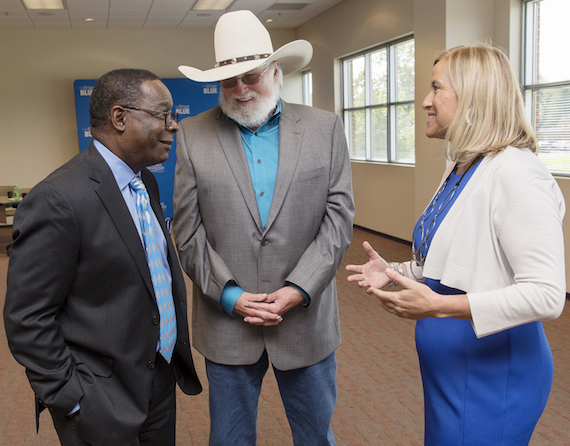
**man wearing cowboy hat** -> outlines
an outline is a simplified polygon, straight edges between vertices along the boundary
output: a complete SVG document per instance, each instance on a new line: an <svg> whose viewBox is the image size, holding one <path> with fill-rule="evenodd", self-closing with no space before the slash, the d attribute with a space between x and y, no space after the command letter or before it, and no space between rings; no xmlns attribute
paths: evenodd
<svg viewBox="0 0 570 446"><path fill-rule="evenodd" d="M222 15L215 28L215 68L204 71L185 66L178 67L191 80L206 82L221 81L221 106L182 121L178 138L177 161L174 194L174 231L183 267L194 283L192 315L194 346L205 356L209 387L211 429L210 445L255 445L257 406L263 377L271 360L296 445L335 445L331 422L336 400L336 367L335 350L340 344L338 306L334 276L351 239L354 210L349 159L343 126L338 115L309 107L289 104L279 98L283 75L305 67L312 55L312 47L307 41L293 41L274 52L268 31L250 11L236 11Z"/></svg>

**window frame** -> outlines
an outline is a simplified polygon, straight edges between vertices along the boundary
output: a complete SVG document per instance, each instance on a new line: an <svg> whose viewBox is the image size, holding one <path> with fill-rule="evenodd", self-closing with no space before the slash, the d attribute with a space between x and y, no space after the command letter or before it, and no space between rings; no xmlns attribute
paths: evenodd
<svg viewBox="0 0 570 446"><path fill-rule="evenodd" d="M302 71L302 90L303 104L309 106L313 106L313 92L312 73L311 69Z"/></svg>
<svg viewBox="0 0 570 446"><path fill-rule="evenodd" d="M412 99L402 101L395 100L397 79L395 55L394 47L407 42L415 42L414 34L412 33L401 37L349 55L340 59L341 75L341 112L345 125L345 129L351 154L351 161L391 164L399 164L409 166L415 165L415 152L413 160L408 162L400 159L396 159L396 154L398 150L398 144L396 124L396 113L399 106L411 105L414 109L412 113L414 121L413 127L415 132L415 91ZM360 106L348 107L346 103L347 99L346 89L350 86L347 84L345 63L364 56L365 86L365 104ZM386 102L371 104L371 78L370 55L386 49L387 79ZM373 159L372 154L372 110L386 109L386 123L387 141L386 160ZM347 114L356 111L365 111L365 157L353 157L352 152L349 128L350 124Z"/></svg>
<svg viewBox="0 0 570 446"><path fill-rule="evenodd" d="M532 73L536 73L536 66L538 58L538 45L537 41L538 17L533 13L532 34L532 50L527 47L529 37L527 20L529 16L528 9L543 0L522 0L523 5L522 18L521 73L521 83L522 91L525 102L526 114L532 127L537 134L538 139L540 136L537 129L537 116L536 93L541 91L558 88L570 88L570 79L563 81L541 83L535 79ZM570 167L566 170L561 170L563 165L559 164L556 168L551 165L547 166L553 175L567 177L570 177ZM541 156L541 148L539 143L539 148L538 155ZM570 158L570 146L568 150Z"/></svg>

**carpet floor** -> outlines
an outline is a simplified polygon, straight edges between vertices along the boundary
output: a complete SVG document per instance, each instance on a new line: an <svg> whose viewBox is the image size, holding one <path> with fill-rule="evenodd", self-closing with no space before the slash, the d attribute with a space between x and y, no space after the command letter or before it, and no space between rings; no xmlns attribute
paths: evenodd
<svg viewBox="0 0 570 446"><path fill-rule="evenodd" d="M345 264L366 262L366 255L362 248L362 242L367 239L379 253L390 261L404 261L410 258L410 246L356 228L353 241L337 274L341 324L343 343L337 351L338 373L338 400L332 424L338 446L374 445L379 446L419 446L423 444L423 397L418 363L414 341L414 322L400 319L383 310L377 300L346 281L347 273L344 268ZM2 319L0 333L0 445L21 446L55 446L59 444L48 413L42 413L39 434L36 434L33 395L23 369L11 356L7 344ZM555 366L554 383L548 404L531 440L530 446L570 446L570 310L568 306L559 319L544 324L554 356ZM194 359L205 390L199 396L190 397L178 392L177 433L177 445L208 445L209 422L208 413L208 388L203 359L194 349ZM258 446L283 446L292 445L291 433L280 398L276 382L270 367L262 389L259 405L258 430ZM6 290L6 277L8 261L4 247L10 240L10 227L0 227L0 302L2 309ZM191 283L187 278L187 287L190 293Z"/></svg>

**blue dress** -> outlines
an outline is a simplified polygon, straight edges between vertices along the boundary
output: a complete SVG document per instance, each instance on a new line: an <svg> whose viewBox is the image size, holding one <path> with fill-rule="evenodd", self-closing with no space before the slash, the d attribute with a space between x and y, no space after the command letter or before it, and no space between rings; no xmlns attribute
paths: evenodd
<svg viewBox="0 0 570 446"><path fill-rule="evenodd" d="M533 322L478 339L475 334L470 321L448 318L443 319L427 318L416 322L416 345L418 353L424 392L425 420L425 446L517 446L528 445L533 431L545 407L551 388L553 376L553 357L541 322ZM445 210L437 217L433 231L425 246L427 251L434 233L479 164L471 167L457 188ZM426 278L425 284L436 292L442 294L465 294L463 291L444 286L437 280ZM441 203L462 176L452 173L444 191L437 197ZM414 240L415 246L419 246L421 234L417 234L418 240ZM428 216L426 222L434 220ZM439 209L437 202L433 209Z"/></svg>

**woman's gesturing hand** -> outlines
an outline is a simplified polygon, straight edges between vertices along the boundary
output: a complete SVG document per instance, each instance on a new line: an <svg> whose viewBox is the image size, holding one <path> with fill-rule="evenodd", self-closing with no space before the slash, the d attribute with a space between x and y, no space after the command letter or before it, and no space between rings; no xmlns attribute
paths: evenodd
<svg viewBox="0 0 570 446"><path fill-rule="evenodd" d="M348 276L347 280L351 282L357 282L358 286L363 287L367 287L382 288L392 280L386 276L385 271L389 264L373 249L369 243L365 241L363 244L363 248L367 253L370 260L366 263L362 265L347 265L345 270L357 273Z"/></svg>

